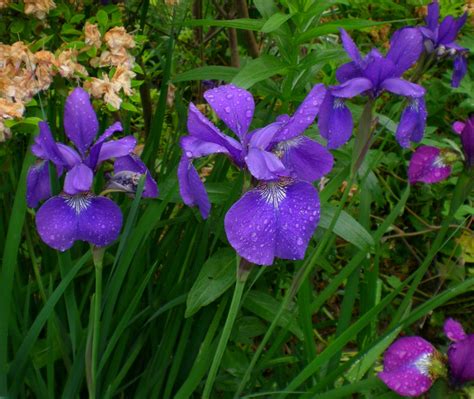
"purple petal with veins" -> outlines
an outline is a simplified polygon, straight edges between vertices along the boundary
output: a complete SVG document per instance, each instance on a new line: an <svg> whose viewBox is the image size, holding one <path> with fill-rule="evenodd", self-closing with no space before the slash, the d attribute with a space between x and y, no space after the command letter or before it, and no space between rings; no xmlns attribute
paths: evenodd
<svg viewBox="0 0 474 399"><path fill-rule="evenodd" d="M97 246L107 246L117 239L122 225L122 215L119 207L110 199L103 197L96 197L89 194L81 194L73 196L63 195L50 198L36 213L36 226L41 239L49 246L60 251L64 251L68 249L78 240L86 241Z"/></svg>
<svg viewBox="0 0 474 399"><path fill-rule="evenodd" d="M317 191L310 183L299 181L294 182L288 179L284 179L279 181L263 183L248 192L230 208L225 217L225 228L228 240L240 256L255 264L262 265L271 265L276 257L295 260L303 258L310 239L318 223L320 214L320 205Z"/></svg>

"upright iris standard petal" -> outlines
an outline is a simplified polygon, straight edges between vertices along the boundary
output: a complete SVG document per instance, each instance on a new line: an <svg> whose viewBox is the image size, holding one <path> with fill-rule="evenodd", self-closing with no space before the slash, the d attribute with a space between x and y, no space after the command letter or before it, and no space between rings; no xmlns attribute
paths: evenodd
<svg viewBox="0 0 474 399"><path fill-rule="evenodd" d="M131 154L121 157L115 159L114 166L114 172L115 174L126 171L136 173L140 175L145 175L145 181L144 188L142 196L149 198L154 198L158 197L159 193L157 185L150 172L146 166L137 155L130 153ZM136 186L134 191L136 193Z"/></svg>
<svg viewBox="0 0 474 399"><path fill-rule="evenodd" d="M394 75L395 77L399 77L407 70L415 64L419 58L423 50L423 37L420 31L415 28L402 28L394 33L390 42L390 48L387 54L386 58L392 61L395 66Z"/></svg>
<svg viewBox="0 0 474 399"><path fill-rule="evenodd" d="M280 154L282 162L286 168L291 171L292 176L305 181L312 182L319 179L330 172L332 169L334 161L332 154L323 146L315 141L307 137L303 136L279 143L275 151Z"/></svg>
<svg viewBox="0 0 474 399"><path fill-rule="evenodd" d="M85 164L81 163L73 167L66 175L64 183L64 191L68 194L73 195L90 191L92 186L93 178L93 171Z"/></svg>
<svg viewBox="0 0 474 399"><path fill-rule="evenodd" d="M451 385L455 387L459 387L467 383L474 381L474 334L471 334L460 340L452 343L449 347L448 351L449 377Z"/></svg>
<svg viewBox="0 0 474 399"><path fill-rule="evenodd" d="M378 374L379 378L392 390L402 396L412 397L421 395L429 390L433 382L430 372L431 365L436 352L435 348L428 342L420 337L405 337L397 340L388 348L384 355L384 370Z"/></svg>
<svg viewBox="0 0 474 399"><path fill-rule="evenodd" d="M211 206L204 185L200 179L198 174L191 161L186 155L183 155L178 166L178 178L180 194L185 204L189 206L198 206L200 213L205 220L209 215Z"/></svg>
<svg viewBox="0 0 474 399"><path fill-rule="evenodd" d="M467 121L461 133L461 141L466 159L466 164L470 167L474 167L474 116L471 116Z"/></svg>
<svg viewBox="0 0 474 399"><path fill-rule="evenodd" d="M262 265L271 265L276 257L287 259L302 259L310 239L318 223L320 210L318 193L310 183L284 179L277 182L266 182L249 191L230 208L225 218L225 228L228 240L240 256L255 264Z"/></svg>
<svg viewBox="0 0 474 399"><path fill-rule="evenodd" d="M107 139L111 137L114 133L124 131L121 122L117 121L107 128L101 136L96 141L90 149L89 155L86 162L90 168L94 170L102 162L108 159L120 156L124 156L133 151L136 144L136 142L133 136L128 136L115 142L106 142ZM103 151L103 147L105 147Z"/></svg>
<svg viewBox="0 0 474 399"><path fill-rule="evenodd" d="M401 116L400 122L397 128L396 134L396 138L401 147L408 148L411 142L420 142L423 137L426 124L427 112L424 98L416 98L409 101L409 103L404 110Z"/></svg>
<svg viewBox="0 0 474 399"><path fill-rule="evenodd" d="M90 198L88 206L77 215L77 223L78 227L77 234L77 239L88 242L99 247L107 246L118 238L122 224L122 214L120 209L113 201L107 198L99 196Z"/></svg>
<svg viewBox="0 0 474 399"><path fill-rule="evenodd" d="M350 36L344 29L340 28L339 30L341 35L341 40L344 48L346 52L351 59L355 64L357 66L362 66L362 58L358 49L356 45Z"/></svg>
<svg viewBox="0 0 474 399"><path fill-rule="evenodd" d="M336 98L334 97L328 92L321 107L318 122L318 126L322 137L324 137L327 141L327 149L333 149L338 148L346 143L350 139L353 128L353 122L352 115L349 109L347 108L342 99Z"/></svg>
<svg viewBox="0 0 474 399"><path fill-rule="evenodd" d="M203 141L219 145L227 149L232 158L239 166L243 164L242 150L242 146L234 139L225 135L210 121L200 112L194 104L190 103L189 108L187 124L188 131L190 135Z"/></svg>
<svg viewBox="0 0 474 399"><path fill-rule="evenodd" d="M451 173L451 166L445 164L441 155L441 152L438 148L429 146L420 146L415 152L411 158L408 171L408 175L410 184L413 184L417 182L422 182L430 184L438 182L448 178Z"/></svg>
<svg viewBox="0 0 474 399"><path fill-rule="evenodd" d="M248 91L231 84L217 87L217 88L209 90L204 93L204 97L216 113L239 138L243 140L247 132L253 117L255 105L252 95Z"/></svg>
<svg viewBox="0 0 474 399"><path fill-rule="evenodd" d="M75 88L66 100L64 112L64 126L66 134L70 140L74 143L79 152L84 156L98 133L99 126L96 114L91 104L89 94L81 88Z"/></svg>
<svg viewBox="0 0 474 399"><path fill-rule="evenodd" d="M438 27L439 23L438 22L440 14L440 7L438 1L434 1L428 5L428 11L427 16L425 20L428 28L432 31L435 31Z"/></svg>
<svg viewBox="0 0 474 399"><path fill-rule="evenodd" d="M38 232L43 241L51 247L60 251L64 251L70 248L76 240L82 240L98 246L106 246L116 240L120 232L122 221L122 215L119 207L112 201L104 197L96 197L89 194L81 194L73 196L63 195L54 197L48 200L38 211L36 217L36 223Z"/></svg>
<svg viewBox="0 0 474 399"><path fill-rule="evenodd" d="M40 161L38 164L34 165L29 169L27 177L27 185L26 198L28 207L34 208L38 206L39 202L40 202L51 197L51 190L50 179L49 166L48 161Z"/></svg>
<svg viewBox="0 0 474 399"><path fill-rule="evenodd" d="M458 54L454 59L454 66L451 85L455 88L459 87L461 80L463 79L467 72L467 58L466 56L462 54Z"/></svg>
<svg viewBox="0 0 474 399"><path fill-rule="evenodd" d="M438 40L438 44L443 44L445 45L454 42L460 30L465 23L467 19L467 13L464 13L461 17L455 18L450 15L444 18L439 27Z"/></svg>
<svg viewBox="0 0 474 399"><path fill-rule="evenodd" d="M296 110L293 116L288 119L282 126L279 132L275 136L275 141L287 140L300 135L313 123L319 111L327 90L323 84L319 84L314 86L310 92Z"/></svg>
<svg viewBox="0 0 474 399"><path fill-rule="evenodd" d="M465 339L467 336L461 324L457 321L451 318L450 318L445 321L443 328L445 334L450 340L455 342L458 341Z"/></svg>

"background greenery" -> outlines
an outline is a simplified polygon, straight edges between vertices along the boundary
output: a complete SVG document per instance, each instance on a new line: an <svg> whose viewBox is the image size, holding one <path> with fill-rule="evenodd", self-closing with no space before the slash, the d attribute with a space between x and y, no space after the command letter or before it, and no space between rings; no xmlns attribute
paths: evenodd
<svg viewBox="0 0 474 399"><path fill-rule="evenodd" d="M71 398L93 396L100 398L200 398L230 306L238 261L226 241L222 220L229 206L239 198L243 181L226 159L212 157L201 162L213 208L210 219L203 221L196 210L184 207L178 193L176 170L180 154L179 137L185 134L188 102L203 104L203 79L230 82L251 90L257 101L255 128L264 125L280 113L292 111L315 83L335 84L335 68L347 61L338 37L339 26L349 30L364 53L374 46L387 47L390 33L404 25L421 23L425 1L299 0L193 0L146 0L112 4L59 2L44 21L24 16L21 4L14 4L0 13L0 41L9 44L21 39L33 47L54 50L63 44L80 47L84 21L98 22L102 30L121 24L136 36L135 93L118 112L96 102L102 125L120 117L125 126L125 134L134 134L144 146L144 158L156 177L161 192L159 200L130 201L118 195L126 219L120 240L105 251L103 293L97 386L91 386L91 335L95 325L91 313L94 294L94 266L88 245L79 243L63 254L44 246L34 228L34 210L25 208L25 174L34 159L27 149L37 131L36 118L47 117L58 139L63 138L61 118L64 99L74 84L57 76L52 86L28 105L25 120L12 123L13 138L0 145L0 242L3 248L0 288L0 398ZM349 180L352 142L334 152L335 168L321 184L322 220L303 262L278 261L271 267L252 268L210 398L250 397L397 398L376 377L382 353L399 334L419 334L442 347L447 345L441 330L445 317L457 317L468 331L473 331L474 247L472 228L472 197L447 219L457 177L438 184L408 187L406 172L411 150L401 150L393 136L403 103L388 96L377 104L378 119L377 138L354 181ZM449 125L474 111L473 59L460 89L450 88L451 62L447 62L420 81L427 89L428 125L424 143L448 147L459 145ZM473 2L442 0L442 14L458 15ZM462 32L461 44L474 51L473 15ZM439 382L431 392L433 398L447 397L447 387ZM317 127L313 125L307 134L318 137ZM358 103L352 105L355 115L363 109Z"/></svg>

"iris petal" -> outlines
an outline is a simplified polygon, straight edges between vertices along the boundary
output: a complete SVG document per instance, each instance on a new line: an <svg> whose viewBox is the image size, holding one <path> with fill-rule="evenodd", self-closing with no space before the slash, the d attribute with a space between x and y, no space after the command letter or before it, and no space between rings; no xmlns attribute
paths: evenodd
<svg viewBox="0 0 474 399"><path fill-rule="evenodd" d="M51 198L43 204L36 214L36 222L37 230L42 240L49 246L60 251L64 251L70 248L73 244L77 237L77 216L73 208L68 205L63 197L57 196Z"/></svg>
<svg viewBox="0 0 474 399"><path fill-rule="evenodd" d="M156 181L152 177L150 172L146 166L137 155L133 154L128 154L128 155L121 157L116 158L114 165L114 172L117 173L127 171L138 173L142 175L145 174L145 181L144 188L142 196L149 198L154 198L158 197L159 193Z"/></svg>
<svg viewBox="0 0 474 399"><path fill-rule="evenodd" d="M465 339L467 336L461 324L457 321L453 319L450 318L445 321L443 328L445 335L452 341L457 341Z"/></svg>
<svg viewBox="0 0 474 399"><path fill-rule="evenodd" d="M187 124L188 131L190 135L204 141L216 144L226 148L235 162L240 165L243 163L242 148L239 142L232 138L225 135L210 121L200 112L194 104L190 103L189 108Z"/></svg>
<svg viewBox="0 0 474 399"><path fill-rule="evenodd" d="M84 155L89 148L97 134L99 126L96 114L91 104L89 94L81 88L75 88L66 100L64 111L64 128L67 136L71 140L82 155Z"/></svg>
<svg viewBox="0 0 474 399"><path fill-rule="evenodd" d="M420 31L415 28L402 28L393 34L390 44L390 48L387 54L386 58L392 61L395 67L393 76L399 77L417 62L423 50L423 37Z"/></svg>
<svg viewBox="0 0 474 399"><path fill-rule="evenodd" d="M97 246L107 246L117 239L122 225L122 215L120 209L114 202L107 198L81 194L74 196L57 196L50 199L37 211L36 222L38 232L43 241L51 247L60 251L64 251L70 248L76 240L86 241Z"/></svg>
<svg viewBox="0 0 474 399"><path fill-rule="evenodd" d="M231 84L225 85L209 90L204 93L204 97L216 113L235 134L243 141L253 117L255 105L253 97L248 91Z"/></svg>
<svg viewBox="0 0 474 399"><path fill-rule="evenodd" d="M31 167L28 172L27 179L27 187L26 198L28 207L35 208L39 202L48 198L51 197L51 190L50 179L49 166L47 161L41 161L40 163Z"/></svg>
<svg viewBox="0 0 474 399"><path fill-rule="evenodd" d="M411 101L407 106L402 113L399 125L398 125L396 133L396 138L401 147L406 148L410 147L410 142L420 142L423 137L426 123L427 113L424 98L419 98Z"/></svg>
<svg viewBox="0 0 474 399"><path fill-rule="evenodd" d="M279 144L279 149L283 152L282 161L286 168L292 171L292 175L299 179L311 182L319 179L331 171L333 166L334 160L332 154L323 146L315 141L305 137L298 137L298 138L285 142Z"/></svg>
<svg viewBox="0 0 474 399"><path fill-rule="evenodd" d="M408 175L410 183L413 184L417 182L422 182L430 184L441 181L449 177L451 170L451 166L444 165L440 157L441 152L438 148L429 146L421 146L416 150L411 159L408 170Z"/></svg>
<svg viewBox="0 0 474 399"><path fill-rule="evenodd" d="M209 216L211 205L209 201L208 196L203 183L202 183L196 170L192 164L190 159L183 155L178 166L178 178L180 194L185 204L189 206L198 206L200 212L204 220Z"/></svg>
<svg viewBox="0 0 474 399"><path fill-rule="evenodd" d="M455 88L459 87L461 80L463 79L467 72L467 57L462 54L458 54L454 59L454 65L452 77L451 86Z"/></svg>
<svg viewBox="0 0 474 399"><path fill-rule="evenodd" d="M98 197L90 198L90 204L77 216L78 222L77 239L88 242L99 247L103 247L108 245L115 241L119 236L122 225L122 214L120 208L111 200L105 197Z"/></svg>
<svg viewBox="0 0 474 399"><path fill-rule="evenodd" d="M264 265L271 265L276 257L287 259L302 259L310 239L318 223L320 207L318 193L310 183L304 182L291 182L281 181L262 184L256 188L247 192L244 196L231 207L225 217L225 228L228 240L240 256L255 264Z"/></svg>
<svg viewBox="0 0 474 399"><path fill-rule="evenodd" d="M91 188L93 180L93 171L85 164L81 163L73 167L66 175L64 183L64 191L68 194L73 195L85 192L88 192Z"/></svg>
<svg viewBox="0 0 474 399"><path fill-rule="evenodd" d="M420 337L405 337L397 340L388 348L384 355L384 370L378 375L387 386L398 394L405 396L418 396L429 390L433 382L430 376L430 367L432 358L437 350L428 342Z"/></svg>
<svg viewBox="0 0 474 399"><path fill-rule="evenodd" d="M285 167L279 158L274 154L270 152L262 150L258 148L252 147L245 158L246 163L251 174L258 180L272 180L277 179L281 176L286 176L288 173Z"/></svg>
<svg viewBox="0 0 474 399"><path fill-rule="evenodd" d="M291 116L276 135L274 141L278 141L287 140L300 135L313 123L320 110L320 107L323 101L327 90L323 84L316 84L296 110L293 116Z"/></svg>
<svg viewBox="0 0 474 399"><path fill-rule="evenodd" d="M325 98L322 104L318 120L318 126L321 134L327 141L327 148L332 149L338 148L346 143L350 139L353 128L353 124L352 115L350 111L344 104L341 99L337 99L328 93Z"/></svg>

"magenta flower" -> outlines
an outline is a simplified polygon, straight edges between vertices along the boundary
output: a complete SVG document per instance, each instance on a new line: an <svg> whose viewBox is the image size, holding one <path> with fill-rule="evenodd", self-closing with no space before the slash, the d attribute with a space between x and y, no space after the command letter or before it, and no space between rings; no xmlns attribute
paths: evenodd
<svg viewBox="0 0 474 399"><path fill-rule="evenodd" d="M432 372L434 361L438 355L436 349L428 342L420 337L413 336L401 338L394 342L386 351L384 355L384 366L383 371L378 374L379 378L392 390L402 396L412 397L421 395L429 390L433 383L434 379Z"/></svg>
<svg viewBox="0 0 474 399"><path fill-rule="evenodd" d="M401 78L404 72L410 68L418 59L422 50L422 36L418 29L412 28L406 28L398 31L393 35L388 53L384 56L376 49L372 49L367 56L362 57L357 47L345 30L341 29L341 37L344 48L352 61L338 68L336 75L340 85L329 88L322 105L318 123L321 134L327 141L328 148L338 148L344 144L350 139L353 128L352 114L345 104L345 100L361 95L374 99L385 91L405 97L410 101L402 115L400 123L395 136L402 147L409 147L410 141L419 142L423 136L426 119L426 111L424 99L425 90L422 86L412 83Z"/></svg>
<svg viewBox="0 0 474 399"><path fill-rule="evenodd" d="M467 335L460 323L452 319L447 319L444 325L444 330L445 334L452 342L448 350L449 377L451 385L454 387L459 387L471 381L474 381L474 334Z"/></svg>
<svg viewBox="0 0 474 399"><path fill-rule="evenodd" d="M446 17L439 24L440 8L438 1L433 1L428 7L428 14L426 20L426 27L419 28L425 39L425 47L439 59L454 58L454 68L452 78L452 87L458 87L462 79L465 75L467 71L467 59L468 49L459 46L455 41L458 34L465 23L467 18L467 13L464 13L461 17L457 19L450 15Z"/></svg>
<svg viewBox="0 0 474 399"><path fill-rule="evenodd" d="M474 167L474 116L472 116L465 122L455 122L453 125L453 130L460 135L463 149L465 156L466 165L469 167Z"/></svg>
<svg viewBox="0 0 474 399"><path fill-rule="evenodd" d="M449 177L451 173L451 166L446 164L441 150L435 147L429 146L419 146L416 150L411 159L409 164L408 175L410 184L414 184L417 182L422 182L430 184L439 182Z"/></svg>
<svg viewBox="0 0 474 399"><path fill-rule="evenodd" d="M332 170L333 157L322 145L302 135L307 127L313 123L325 93L324 85L315 86L292 116L282 115L274 122L262 128L249 131L254 111L254 101L250 93L233 85L224 85L206 92L204 96L216 113L238 139L225 135L191 103L189 108L188 123L189 136L181 137L183 153L178 170L181 197L187 206L198 206L203 218L208 218L211 206L204 186L192 163L193 159L217 153L226 154L237 167L248 170L259 183L230 208L225 218L225 229L230 243L239 255L251 262L262 265L271 265L275 257L290 259L302 259L309 241L318 223L320 210L318 193L311 183Z"/></svg>
<svg viewBox="0 0 474 399"><path fill-rule="evenodd" d="M27 201L29 206L36 207L40 201L49 198L40 208L36 215L36 223L38 232L43 241L53 248L64 251L71 247L76 240L86 241L97 246L107 246L118 237L122 223L122 215L119 207L110 199L92 194L92 186L95 173L102 163L114 157L120 166L130 158L137 142L132 135L113 141L109 140L113 133L123 130L120 122L113 123L94 143L99 128L97 118L88 94L82 89L76 87L68 97L65 104L64 119L64 128L67 136L75 146L76 149L54 141L47 122L39 122L40 133L32 148L33 153L41 160L38 166L33 166L28 173L27 184ZM59 176L66 170L63 189L59 195L50 198L49 167L52 163ZM140 160L134 158L134 164L130 166L131 172L145 173L150 178L149 172ZM157 196L157 189L143 192L149 196Z"/></svg>

